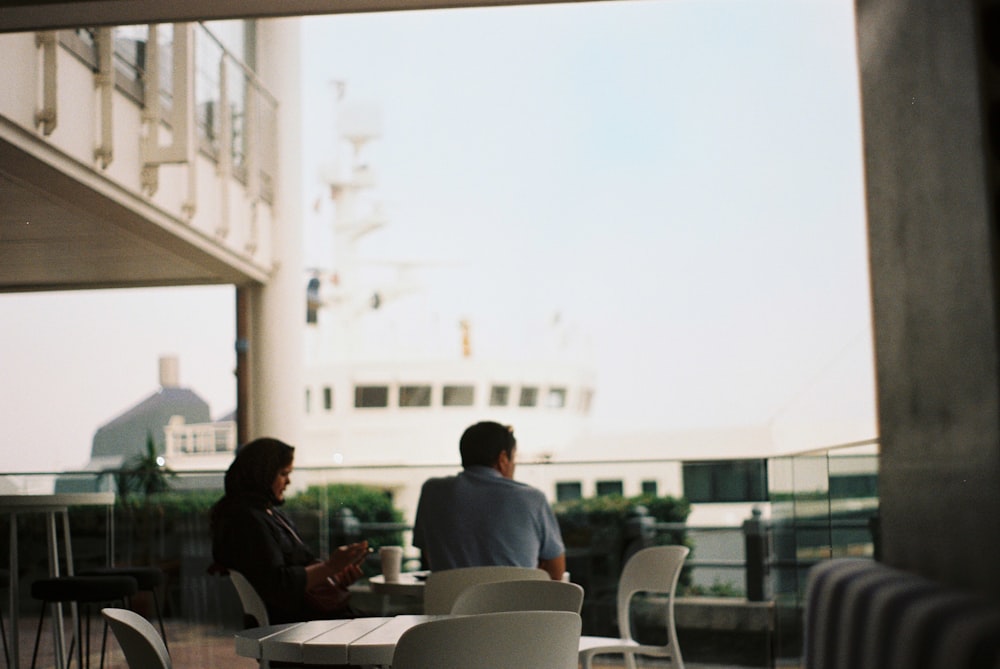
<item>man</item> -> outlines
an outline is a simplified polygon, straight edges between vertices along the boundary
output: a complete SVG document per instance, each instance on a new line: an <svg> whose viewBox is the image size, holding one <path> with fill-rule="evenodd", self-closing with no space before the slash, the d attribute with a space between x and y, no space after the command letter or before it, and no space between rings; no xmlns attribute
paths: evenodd
<svg viewBox="0 0 1000 669"><path fill-rule="evenodd" d="M456 476L428 479L422 488L413 531L413 545L421 549L425 565L433 571L472 566L507 565L542 568L555 580L561 579L565 569L565 549L554 513L542 492L526 484L514 480L516 442L511 428L492 422L480 422L466 429L459 442L463 471Z"/></svg>

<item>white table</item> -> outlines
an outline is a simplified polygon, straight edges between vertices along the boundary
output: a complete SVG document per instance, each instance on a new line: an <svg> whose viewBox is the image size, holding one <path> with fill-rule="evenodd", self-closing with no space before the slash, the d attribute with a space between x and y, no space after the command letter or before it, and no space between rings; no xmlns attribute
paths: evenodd
<svg viewBox="0 0 1000 669"><path fill-rule="evenodd" d="M397 581L386 581L383 575L372 576L369 580L371 591L376 594L395 596L408 596L422 598L424 594L425 582L429 571L407 572L401 573Z"/></svg>
<svg viewBox="0 0 1000 669"><path fill-rule="evenodd" d="M320 665L340 664L363 665L391 665L396 644L403 632L417 624L447 616L406 615L400 616L313 621L248 629L236 633L235 641L236 654L253 659Z"/></svg>
<svg viewBox="0 0 1000 669"><path fill-rule="evenodd" d="M68 508L80 506L106 506L108 511L107 545L109 556L113 555L113 508L116 495L112 492L98 493L31 494L21 495L0 495L0 513L8 513L10 521L9 564L10 575L9 592L9 603L10 637L8 641L11 655L11 667L20 667L19 645L18 516L26 514L45 514L49 572L50 576L61 576L59 542L56 516L62 516L65 569L65 575L73 575L73 561ZM65 653L62 623L61 605L57 605L56 619L59 623L54 625L56 666L63 666Z"/></svg>

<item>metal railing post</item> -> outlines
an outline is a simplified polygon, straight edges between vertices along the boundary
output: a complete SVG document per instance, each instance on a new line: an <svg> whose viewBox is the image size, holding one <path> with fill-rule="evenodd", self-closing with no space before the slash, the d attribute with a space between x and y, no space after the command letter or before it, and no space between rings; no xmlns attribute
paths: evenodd
<svg viewBox="0 0 1000 669"><path fill-rule="evenodd" d="M765 525L762 519L762 513L760 509L755 507L752 511L752 517L744 521L743 528L745 548L746 580L746 595L748 601L766 601L765 581L768 569L768 556L767 535Z"/></svg>

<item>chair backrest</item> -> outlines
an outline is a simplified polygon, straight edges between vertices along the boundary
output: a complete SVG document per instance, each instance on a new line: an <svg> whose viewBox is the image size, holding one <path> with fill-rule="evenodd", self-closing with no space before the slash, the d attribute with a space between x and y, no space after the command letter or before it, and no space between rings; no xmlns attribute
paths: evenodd
<svg viewBox="0 0 1000 669"><path fill-rule="evenodd" d="M237 591L242 607L245 619L244 624L248 627L269 625L269 618L266 607L262 599L250 582L240 572L229 569L230 578Z"/></svg>
<svg viewBox="0 0 1000 669"><path fill-rule="evenodd" d="M683 546L657 546L639 550L628 559L619 578L617 599L619 631L623 639L632 639L632 629L630 621L630 602L633 595L639 592L646 592L668 595L667 616L667 628L672 638L675 634L674 617L675 590L682 566L690 550ZM676 639L671 638L671 642L676 646Z"/></svg>
<svg viewBox="0 0 1000 669"><path fill-rule="evenodd" d="M392 664L393 669L435 669L465 667L481 669L577 669L581 619L578 614L564 611L519 611L443 618L416 625L402 634L395 648Z"/></svg>
<svg viewBox="0 0 1000 669"><path fill-rule="evenodd" d="M451 609L451 614L476 614L511 611L565 611L580 613L584 596L584 589L577 584L567 582L547 580L519 580L481 583L469 586L459 594Z"/></svg>
<svg viewBox="0 0 1000 669"><path fill-rule="evenodd" d="M551 577L542 569L510 566L481 566L475 567L459 568L432 572L426 580L424 592L424 614L450 614L455 600L464 589L473 584L510 580L543 580Z"/></svg>
<svg viewBox="0 0 1000 669"><path fill-rule="evenodd" d="M103 608L102 614L111 628L124 654L129 669L171 669L171 659L162 638L153 625L144 617L130 610L117 608Z"/></svg>

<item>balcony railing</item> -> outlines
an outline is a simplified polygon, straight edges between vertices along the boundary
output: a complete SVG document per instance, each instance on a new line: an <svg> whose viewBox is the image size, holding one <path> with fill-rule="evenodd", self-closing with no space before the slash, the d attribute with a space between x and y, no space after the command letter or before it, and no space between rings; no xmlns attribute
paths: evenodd
<svg viewBox="0 0 1000 669"><path fill-rule="evenodd" d="M772 644L780 653L795 654L807 570L819 561L843 555L874 556L877 552L877 444L869 443L765 460L769 487L765 500L697 504L693 516L718 519L713 522L661 523L637 509L628 518L616 546L575 546L568 548L569 570L589 590L585 610L594 624L613 619L613 587L621 562L635 548L681 537L693 550L687 563L684 594L728 597L735 602L770 602L778 614ZM167 615L205 623L226 614L214 593L219 584L206 572L212 560L206 507L221 495L223 471L203 470L182 473L171 485L191 501L191 511L165 517L155 505L119 506L115 518L115 560L119 563L148 562L164 566L171 573ZM410 545L410 522L376 523L358 521L349 510L320 494L314 508L301 512L297 520L307 541L323 554L343 542L362 537L376 541L387 536L407 547L411 569L419 564L419 555ZM297 468L294 478L315 485L365 480L391 494L399 491L404 477L419 483L430 476L457 471L456 465L411 467ZM0 493L51 493L57 481L74 481L91 489L107 489L115 485L113 472L89 473L25 473L0 475ZM106 523L81 511L74 519L74 553L79 561L104 562ZM641 480L624 479L621 489L638 493L652 481L680 480L684 463L668 460L643 462ZM549 480L548 491L554 495L555 483L566 479L551 475L561 463L520 463L517 478L537 484ZM610 468L607 462L594 466L574 462L569 470L585 481L608 480ZM678 494L683 491L663 488L661 494ZM45 541L40 523L36 540Z"/></svg>

